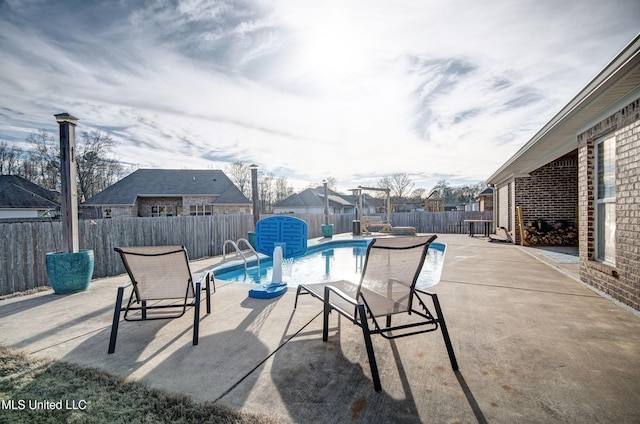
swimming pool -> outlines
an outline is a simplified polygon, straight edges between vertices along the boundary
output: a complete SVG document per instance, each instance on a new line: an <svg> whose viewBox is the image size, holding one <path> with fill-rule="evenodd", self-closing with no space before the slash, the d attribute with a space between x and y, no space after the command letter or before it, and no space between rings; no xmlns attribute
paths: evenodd
<svg viewBox="0 0 640 424"><path fill-rule="evenodd" d="M309 247L305 255L291 260L285 260L283 267L283 281L287 283L287 287L296 287L302 283L330 281L344 279L358 282L365 258L367 247L371 240L346 240L344 241L332 241ZM259 267L257 261L249 262L246 272L243 264L227 265L213 270L214 279L235 282L263 284L272 282L273 264L271 258L260 261ZM426 259L418 280L416 287L423 289L433 286L439 282L445 253L446 245L442 243L434 242L429 247Z"/></svg>

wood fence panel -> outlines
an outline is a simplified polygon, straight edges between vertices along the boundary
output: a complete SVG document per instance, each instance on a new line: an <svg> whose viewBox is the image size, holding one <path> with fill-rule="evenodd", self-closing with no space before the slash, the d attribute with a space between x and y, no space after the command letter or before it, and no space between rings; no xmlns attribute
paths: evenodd
<svg viewBox="0 0 640 424"><path fill-rule="evenodd" d="M118 218L80 221L78 230L81 249L93 249L95 256L94 278L106 277L124 273L124 269L114 247L174 244L186 246L191 259L222 255L223 244L227 240L236 241L241 238L248 238L248 232L254 229L253 216L246 215L220 215L150 218ZM20 223L0 223L0 296L48 285L45 263L45 253L58 250L62 244L62 224L58 222L24 222ZM466 234L469 226L463 223L464 219L492 219L492 212L473 212L454 211L450 212L412 212L391 214L392 226L411 226L421 233L442 233ZM322 237L321 227L325 216L317 214L299 214L294 216L304 220L308 225L308 238ZM354 213L329 216L329 223L333 224L335 234L352 232L352 224L355 219ZM475 225L477 234L483 233L483 226Z"/></svg>

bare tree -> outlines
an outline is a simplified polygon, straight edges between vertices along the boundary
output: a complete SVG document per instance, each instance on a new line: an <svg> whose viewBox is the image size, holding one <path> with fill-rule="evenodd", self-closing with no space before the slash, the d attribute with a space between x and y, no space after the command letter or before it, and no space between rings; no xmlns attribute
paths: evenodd
<svg viewBox="0 0 640 424"><path fill-rule="evenodd" d="M59 146L51 136L45 129L41 129L28 135L26 141L32 144L32 148L28 153L22 168L22 176L37 184L49 189L56 190L60 190L60 158Z"/></svg>
<svg viewBox="0 0 640 424"><path fill-rule="evenodd" d="M289 196L293 193L293 187L290 186L288 182L287 177L283 176L277 178L275 182L275 204L283 200Z"/></svg>
<svg viewBox="0 0 640 424"><path fill-rule="evenodd" d="M337 184L337 180L333 177L327 177L326 179L321 182L319 183L309 183L307 187L313 189L324 186L324 181L326 180L328 189L335 191Z"/></svg>
<svg viewBox="0 0 640 424"><path fill-rule="evenodd" d="M390 176L384 177L378 181L378 188L385 188L390 190L392 196L400 198L404 197L410 193L415 184L416 183L412 182L407 173L395 173Z"/></svg>
<svg viewBox="0 0 640 424"><path fill-rule="evenodd" d="M444 199L445 202L449 202L452 196L451 197L452 191L452 189L449 183L445 180L441 180L433 187L432 192L437 191L439 195L438 198Z"/></svg>
<svg viewBox="0 0 640 424"><path fill-rule="evenodd" d="M445 180L440 180L431 191L436 191L439 193L439 197L443 199L447 203L463 203L475 198L476 195L482 191L484 187L483 183L470 184L457 186L452 186Z"/></svg>
<svg viewBox="0 0 640 424"><path fill-rule="evenodd" d="M416 188L411 194L411 198L422 201L426 196L426 189L422 188Z"/></svg>
<svg viewBox="0 0 640 424"><path fill-rule="evenodd" d="M327 177L326 179L328 188L331 190L335 191L337 185L337 181L336 178L332 177Z"/></svg>
<svg viewBox="0 0 640 424"><path fill-rule="evenodd" d="M275 196L273 186L275 178L273 173L266 174L262 173L258 173L258 183L259 197L261 208L261 212L266 213L270 212L271 208L273 205Z"/></svg>
<svg viewBox="0 0 640 424"><path fill-rule="evenodd" d="M76 146L76 155L78 194L80 199L90 197L114 183L122 174L122 166L116 159L111 156L116 144L109 135L99 131L83 132ZM25 139L32 144L32 148L22 154L22 159L17 162L17 174L48 189L60 190L60 149L58 143L45 129L41 129L32 133Z"/></svg>
<svg viewBox="0 0 640 424"><path fill-rule="evenodd" d="M225 172L233 182L247 198L251 199L251 171L248 164L243 161L236 161L226 167Z"/></svg>
<svg viewBox="0 0 640 424"><path fill-rule="evenodd" d="M8 175L17 174L19 171L19 165L21 158L23 154L23 150L16 147L12 145L11 146L6 142L2 142L0 145L0 175Z"/></svg>
<svg viewBox="0 0 640 424"><path fill-rule="evenodd" d="M94 130L90 132L83 132L81 136L81 143L78 144L76 157L77 163L78 193L81 198L87 199L98 193L114 183L122 173L123 167L118 161L110 156L116 145L115 141L107 134L99 131Z"/></svg>

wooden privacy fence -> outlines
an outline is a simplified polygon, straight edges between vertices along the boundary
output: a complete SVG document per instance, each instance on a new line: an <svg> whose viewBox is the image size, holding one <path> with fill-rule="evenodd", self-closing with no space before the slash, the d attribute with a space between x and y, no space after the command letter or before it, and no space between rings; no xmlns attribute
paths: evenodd
<svg viewBox="0 0 640 424"><path fill-rule="evenodd" d="M165 245L185 245L191 259L221 255L224 242L228 240L236 241L240 238L248 238L248 232L254 229L253 216L246 215L221 215L147 218L126 218L91 220L81 220L78 226L80 249L93 249L95 256L94 279L121 274L126 272L113 248L121 246ZM0 223L0 295L6 295L48 285L45 266L45 253L60 250L62 242L62 226L60 222L24 222L20 223ZM392 226L414 226L418 232L462 234L468 232L468 226L463 223L464 219L492 219L492 212L417 212L392 214ZM324 216L316 214L292 215L307 221L309 238L322 237L321 226L324 222ZM354 213L329 216L329 223L333 224L335 233L352 232Z"/></svg>

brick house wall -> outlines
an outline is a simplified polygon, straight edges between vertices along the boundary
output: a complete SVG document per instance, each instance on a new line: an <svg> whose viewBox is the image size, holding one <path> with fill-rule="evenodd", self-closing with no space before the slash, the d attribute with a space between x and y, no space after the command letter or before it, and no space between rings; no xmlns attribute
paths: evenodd
<svg viewBox="0 0 640 424"><path fill-rule="evenodd" d="M138 197L136 203L138 211L137 216L142 217L152 217L152 206L170 206L174 207L176 216L181 214L182 208L182 197Z"/></svg>
<svg viewBox="0 0 640 424"><path fill-rule="evenodd" d="M182 206L183 208L182 215L186 216L190 215L190 210L191 206L199 206L210 205L218 197L208 196L184 196L182 199Z"/></svg>
<svg viewBox="0 0 640 424"><path fill-rule="evenodd" d="M136 208L126 207L119 207L113 206L107 208L110 209L110 217L113 218L128 217L137 216L137 210ZM104 209L106 208L102 208L102 217L104 217Z"/></svg>
<svg viewBox="0 0 640 424"><path fill-rule="evenodd" d="M578 173L577 150L531 172L528 177L512 177L498 185L496 191L498 195L498 226L505 227L516 244L520 244L520 230L514 206L522 207L524 222L542 220L550 227L557 221L562 221L569 225L576 225L576 207L578 203Z"/></svg>
<svg viewBox="0 0 640 424"><path fill-rule="evenodd" d="M493 211L493 196L480 196L479 199L479 210L482 211Z"/></svg>
<svg viewBox="0 0 640 424"><path fill-rule="evenodd" d="M183 204L183 215L190 215L190 207L193 205L199 206L208 205L212 205L212 214L252 214L252 207L250 204L246 205L240 204L213 204L218 197L206 196L184 196L182 200Z"/></svg>
<svg viewBox="0 0 640 424"><path fill-rule="evenodd" d="M581 280L636 310L640 310L640 164L640 98L578 135L579 191L580 219L580 272ZM601 137L614 133L616 148L616 203L615 266L610 266L595 260L596 251L595 240L595 177L594 173L595 157L595 144Z"/></svg>
<svg viewBox="0 0 640 424"><path fill-rule="evenodd" d="M224 206L214 206L214 213L223 214L252 214L252 207L244 205L226 205Z"/></svg>
<svg viewBox="0 0 640 424"><path fill-rule="evenodd" d="M576 225L576 208L578 204L578 177L577 150L531 172L529 177L517 177L514 184L516 205L522 207L523 222L531 221L535 222L540 219L548 226L552 226L556 221L563 221L569 225ZM519 238L519 227L516 219L515 226Z"/></svg>
<svg viewBox="0 0 640 424"><path fill-rule="evenodd" d="M211 196L185 196L183 197L178 197L138 198L136 203L138 211L137 216L144 217L152 217L151 207L155 206L174 206L176 215L187 216L190 214L190 207L193 205L203 206L212 204L217 197ZM251 205L229 204L221 204L219 205L212 205L212 214L251 214Z"/></svg>

